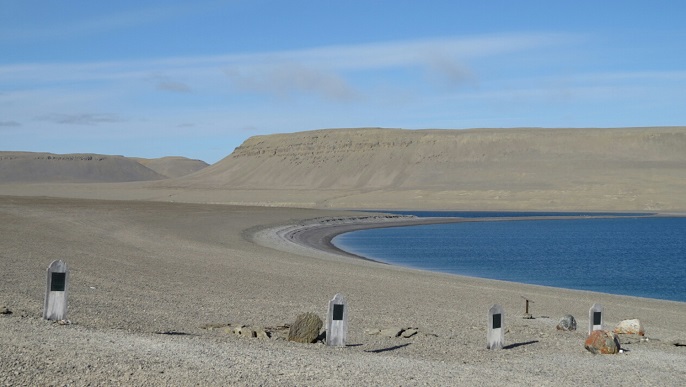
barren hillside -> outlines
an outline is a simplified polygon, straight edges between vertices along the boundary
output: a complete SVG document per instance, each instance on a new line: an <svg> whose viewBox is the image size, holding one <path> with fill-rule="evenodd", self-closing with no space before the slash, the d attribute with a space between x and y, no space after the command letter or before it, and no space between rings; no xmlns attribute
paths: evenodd
<svg viewBox="0 0 686 387"><path fill-rule="evenodd" d="M199 160L175 156L165 157L152 159L140 158L131 158L146 167L164 176L172 178L184 176L194 172L196 172L208 166L206 162Z"/></svg>
<svg viewBox="0 0 686 387"><path fill-rule="evenodd" d="M144 159L134 159L121 156L116 156L93 154L62 154L23 152L0 152L0 183L83 183L106 182L125 182L157 180L180 176L200 169L200 163L207 165L201 162L182 158Z"/></svg>
<svg viewBox="0 0 686 387"><path fill-rule="evenodd" d="M686 208L686 127L667 127L661 128L588 129L531 129L417 130L383 129L337 129L253 137L247 140L230 155L216 164L183 178L160 182L158 186L232 190L230 197L244 202L248 196L261 202L342 207L468 207L484 205L499 208L558 208L567 206L591 209L616 209L649 210Z"/></svg>

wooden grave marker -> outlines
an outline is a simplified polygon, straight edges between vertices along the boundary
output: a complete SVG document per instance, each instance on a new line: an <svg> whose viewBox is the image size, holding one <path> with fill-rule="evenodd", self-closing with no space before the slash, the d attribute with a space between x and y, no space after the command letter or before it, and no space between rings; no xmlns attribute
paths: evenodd
<svg viewBox="0 0 686 387"><path fill-rule="evenodd" d="M504 310L501 305L495 304L488 310L488 322L487 345L487 349L502 349L504 345Z"/></svg>
<svg viewBox="0 0 686 387"><path fill-rule="evenodd" d="M326 330L326 344L329 346L345 346L348 327L348 307L345 298L342 294L338 293L329 301Z"/></svg>
<svg viewBox="0 0 686 387"><path fill-rule="evenodd" d="M47 284L45 297L43 317L44 319L57 321L66 319L67 309L67 293L69 277L67 265L61 260L54 260L49 266L47 270Z"/></svg>
<svg viewBox="0 0 686 387"><path fill-rule="evenodd" d="M598 304L593 304L589 311L589 330L588 334L590 335L593 331L598 330L603 330L603 317L604 309L602 305Z"/></svg>

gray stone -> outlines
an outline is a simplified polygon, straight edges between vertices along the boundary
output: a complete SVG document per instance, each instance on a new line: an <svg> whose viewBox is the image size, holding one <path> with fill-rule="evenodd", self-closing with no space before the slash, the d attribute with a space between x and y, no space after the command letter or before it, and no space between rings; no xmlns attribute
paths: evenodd
<svg viewBox="0 0 686 387"><path fill-rule="evenodd" d="M260 339L268 339L270 338L270 334L266 331L263 329L259 328L255 330L256 333L256 337Z"/></svg>
<svg viewBox="0 0 686 387"><path fill-rule="evenodd" d="M496 304L489 308L488 312L487 349L502 349L504 346L505 320L504 315L504 310L502 306Z"/></svg>
<svg viewBox="0 0 686 387"><path fill-rule="evenodd" d="M239 336L252 338L257 337L257 335L256 331L251 328L247 326L240 325L235 328L234 327L233 333Z"/></svg>
<svg viewBox="0 0 686 387"><path fill-rule="evenodd" d="M0 308L0 314L4 315L8 315L12 314L12 312L9 308L5 307L1 307L3 308Z"/></svg>
<svg viewBox="0 0 686 387"><path fill-rule="evenodd" d="M323 322L320 317L313 313L308 312L297 316L296 320L290 327L288 337L288 341L291 341L301 343L311 343L315 342L319 335L323 324Z"/></svg>
<svg viewBox="0 0 686 387"><path fill-rule="evenodd" d="M347 338L348 324L348 306L345 298L342 294L338 293L334 297L329 303L327 316L326 335L326 344L329 346L345 346Z"/></svg>
<svg viewBox="0 0 686 387"><path fill-rule="evenodd" d="M47 283L43 314L43 318L47 320L57 321L66 319L67 309L67 294L69 279L69 274L67 266L62 260L54 260L47 269Z"/></svg>
<svg viewBox="0 0 686 387"><path fill-rule="evenodd" d="M577 328L577 323L575 319L572 315L564 315L566 316L562 317L556 327L557 330L568 331L575 331Z"/></svg>
<svg viewBox="0 0 686 387"><path fill-rule="evenodd" d="M603 330L603 319L604 309L602 305L597 304L593 304L589 311L589 323L588 334L590 335L593 331L598 330Z"/></svg>
<svg viewBox="0 0 686 387"><path fill-rule="evenodd" d="M399 327L393 327L391 328L387 328L380 330L380 335L388 337L396 337L400 336L404 329Z"/></svg>

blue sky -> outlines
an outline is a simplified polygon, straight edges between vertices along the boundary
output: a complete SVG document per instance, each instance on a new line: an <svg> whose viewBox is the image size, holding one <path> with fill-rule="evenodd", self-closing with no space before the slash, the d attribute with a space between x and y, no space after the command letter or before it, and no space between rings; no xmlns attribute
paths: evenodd
<svg viewBox="0 0 686 387"><path fill-rule="evenodd" d="M455 128L496 127L604 127L685 125L686 115L686 1L460 1L288 0L212 1L0 1L0 150L43 151L57 153L85 152L145 157L184 156L213 163L228 155L247 138L254 135L343 127Z"/></svg>

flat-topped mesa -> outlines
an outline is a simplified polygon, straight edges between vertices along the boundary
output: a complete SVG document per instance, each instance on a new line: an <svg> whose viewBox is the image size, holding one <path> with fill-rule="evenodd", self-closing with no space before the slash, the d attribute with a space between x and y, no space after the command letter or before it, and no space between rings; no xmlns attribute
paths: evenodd
<svg viewBox="0 0 686 387"><path fill-rule="evenodd" d="M193 175L193 180L202 186L212 185L242 189L489 189L525 187L531 189L590 182L611 184L621 181L644 181L647 171L659 170L658 175L668 178L686 166L686 127L668 127L663 128L589 129L542 129L532 128L453 130L339 129L259 136L248 139L229 156L216 164Z"/></svg>

